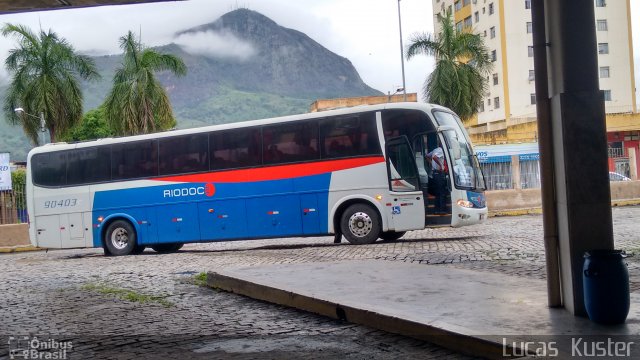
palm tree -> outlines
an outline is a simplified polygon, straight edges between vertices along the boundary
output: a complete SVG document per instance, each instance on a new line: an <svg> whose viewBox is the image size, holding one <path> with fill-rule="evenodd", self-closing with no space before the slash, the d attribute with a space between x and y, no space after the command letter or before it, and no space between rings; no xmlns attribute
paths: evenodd
<svg viewBox="0 0 640 360"><path fill-rule="evenodd" d="M432 55L436 57L436 65L434 70L426 79L423 90L425 99L429 102L439 104L449 108L454 111L464 120L468 119L475 115L487 90L486 76L490 73L493 66L490 60L488 51L480 35L465 31L458 31L453 24L451 11L444 16L438 13L437 20L440 24L441 30L437 36L421 33L412 35L411 42L406 52L407 60L418 54Z"/></svg>
<svg viewBox="0 0 640 360"><path fill-rule="evenodd" d="M157 130L166 130L176 125L169 99L163 87L155 77L154 72L168 70L177 75L186 75L186 66L179 57L167 54L161 54L151 49L145 49L140 42L136 40L133 33L129 31L127 35L120 38L120 46L124 52L122 66L116 70L113 81L113 86L105 102L105 115L113 130L119 135L129 135L153 132Z"/></svg>
<svg viewBox="0 0 640 360"><path fill-rule="evenodd" d="M18 46L10 51L4 65L12 76L3 107L8 122L15 125L20 124L31 141L37 145L40 120L34 114L44 114L45 126L49 131L52 143L56 141L57 136L71 128L81 120L83 99L78 78L89 80L100 78L93 62L89 57L76 54L74 48L64 39L58 37L56 33L51 31L45 32L41 30L37 35L23 25L6 24L2 29L3 36L17 38ZM13 110L19 107L32 116L17 113Z"/></svg>

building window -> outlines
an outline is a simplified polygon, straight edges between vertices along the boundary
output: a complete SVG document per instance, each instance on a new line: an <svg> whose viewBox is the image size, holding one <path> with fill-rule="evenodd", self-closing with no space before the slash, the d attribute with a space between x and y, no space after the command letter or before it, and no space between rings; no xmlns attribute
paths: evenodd
<svg viewBox="0 0 640 360"><path fill-rule="evenodd" d="M532 22L527 22L526 25L526 32L528 33L532 33Z"/></svg>
<svg viewBox="0 0 640 360"><path fill-rule="evenodd" d="M608 29L607 20L605 19L603 20L597 20L597 31L607 31Z"/></svg>
<svg viewBox="0 0 640 360"><path fill-rule="evenodd" d="M471 1L469 0L463 0L463 7L469 5Z"/></svg>
<svg viewBox="0 0 640 360"><path fill-rule="evenodd" d="M495 73L493 75L493 85L498 85L498 75L499 74Z"/></svg>
<svg viewBox="0 0 640 360"><path fill-rule="evenodd" d="M612 101L611 90L603 90L604 98L605 101Z"/></svg>
<svg viewBox="0 0 640 360"><path fill-rule="evenodd" d="M497 54L496 50L492 50L491 52L491 56L492 62L498 61L497 60Z"/></svg>
<svg viewBox="0 0 640 360"><path fill-rule="evenodd" d="M474 20L477 24L479 21L479 13L477 10L474 14Z"/></svg>
<svg viewBox="0 0 640 360"><path fill-rule="evenodd" d="M492 39L496 37L496 32L495 27L491 27L490 30L490 38Z"/></svg>
<svg viewBox="0 0 640 360"><path fill-rule="evenodd" d="M454 5L455 5L455 10L456 12L460 10L462 7L462 1L458 0L460 1L456 1Z"/></svg>
<svg viewBox="0 0 640 360"><path fill-rule="evenodd" d="M457 32L462 32L463 26L463 22L461 21L457 23L456 24L456 28Z"/></svg>
<svg viewBox="0 0 640 360"><path fill-rule="evenodd" d="M531 93L530 96L530 101L531 105L535 105L536 103L536 95L535 93Z"/></svg>
<svg viewBox="0 0 640 360"><path fill-rule="evenodd" d="M525 0L525 9L531 9L531 0Z"/></svg>
<svg viewBox="0 0 640 360"><path fill-rule="evenodd" d="M530 81L534 81L535 79L535 70L529 70L529 74L528 79Z"/></svg>
<svg viewBox="0 0 640 360"><path fill-rule="evenodd" d="M485 29L483 35L484 33L484 37L488 36L487 35L487 33Z"/></svg>
<svg viewBox="0 0 640 360"><path fill-rule="evenodd" d="M494 5L495 4L491 3L489 5L489 15L492 15L494 12Z"/></svg>
<svg viewBox="0 0 640 360"><path fill-rule="evenodd" d="M598 46L598 53L601 54L608 54L609 52L609 48L608 43L599 43Z"/></svg>
<svg viewBox="0 0 640 360"><path fill-rule="evenodd" d="M472 27L472 23L473 24L471 16L470 16L464 19L464 28L468 28Z"/></svg>
<svg viewBox="0 0 640 360"><path fill-rule="evenodd" d="M609 78L610 76L610 67L608 66L603 66L601 67L600 68L600 78Z"/></svg>
<svg viewBox="0 0 640 360"><path fill-rule="evenodd" d="M495 109L499 109L500 107L500 101L499 97L495 97L494 100L494 107Z"/></svg>
<svg viewBox="0 0 640 360"><path fill-rule="evenodd" d="M534 50L533 46L528 46L528 57L533 57L534 55Z"/></svg>
<svg viewBox="0 0 640 360"><path fill-rule="evenodd" d="M482 13L485 14L486 13L486 9L484 6L482 9Z"/></svg>
<svg viewBox="0 0 640 360"><path fill-rule="evenodd" d="M487 105L490 106L491 106L491 99L489 99L491 98L487 99Z"/></svg>
<svg viewBox="0 0 640 360"><path fill-rule="evenodd" d="M452 5L449 5L448 8L448 12L451 13L452 11Z"/></svg>
<svg viewBox="0 0 640 360"><path fill-rule="evenodd" d="M596 3L596 7L606 7L606 1L604 0L596 0L595 3Z"/></svg>
<svg viewBox="0 0 640 360"><path fill-rule="evenodd" d="M484 112L484 103L485 102L481 101L478 108L478 112Z"/></svg>

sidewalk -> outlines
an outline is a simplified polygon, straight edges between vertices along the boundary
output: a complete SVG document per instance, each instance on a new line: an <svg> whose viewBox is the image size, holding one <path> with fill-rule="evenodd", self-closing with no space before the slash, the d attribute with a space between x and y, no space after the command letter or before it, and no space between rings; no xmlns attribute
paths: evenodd
<svg viewBox="0 0 640 360"><path fill-rule="evenodd" d="M376 260L265 265L242 268L232 268L209 274L207 281L209 286L270 302L292 307L359 324L428 341L464 353L491 358L504 358L503 343L515 345L515 349L507 349L507 353L521 353L520 345L533 341L533 346L526 346L529 352L539 350L546 345L541 342L542 335L549 339L564 338L557 345L560 359L572 357L571 341L565 341L572 336L596 335L606 341L607 336L640 335L640 294L631 293L631 309L626 324L614 326L598 325L585 318L575 317L565 310L547 308L546 281L527 279L495 273L472 271L436 265L425 265ZM640 355L640 350L633 348L632 357Z"/></svg>
<svg viewBox="0 0 640 360"><path fill-rule="evenodd" d="M46 249L42 248L35 247L31 245L19 245L15 246L0 246L0 254L5 253L23 252L30 251L37 251L44 250Z"/></svg>

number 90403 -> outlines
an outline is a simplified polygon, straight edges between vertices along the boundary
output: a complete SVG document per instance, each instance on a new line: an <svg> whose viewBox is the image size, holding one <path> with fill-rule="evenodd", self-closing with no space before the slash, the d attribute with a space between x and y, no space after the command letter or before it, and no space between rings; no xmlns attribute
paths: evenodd
<svg viewBox="0 0 640 360"><path fill-rule="evenodd" d="M77 199L73 198L69 199L57 200L49 201L45 201L44 206L44 208L50 209L54 208L71 207L76 205L77 203Z"/></svg>

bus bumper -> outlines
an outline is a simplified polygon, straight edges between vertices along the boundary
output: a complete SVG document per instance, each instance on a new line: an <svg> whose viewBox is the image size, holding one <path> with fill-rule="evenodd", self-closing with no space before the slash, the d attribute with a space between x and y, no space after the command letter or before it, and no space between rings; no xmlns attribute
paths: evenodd
<svg viewBox="0 0 640 360"><path fill-rule="evenodd" d="M451 222L451 227L458 227L477 224L484 223L486 220L488 215L488 211L487 207L481 208L465 208L454 204Z"/></svg>

